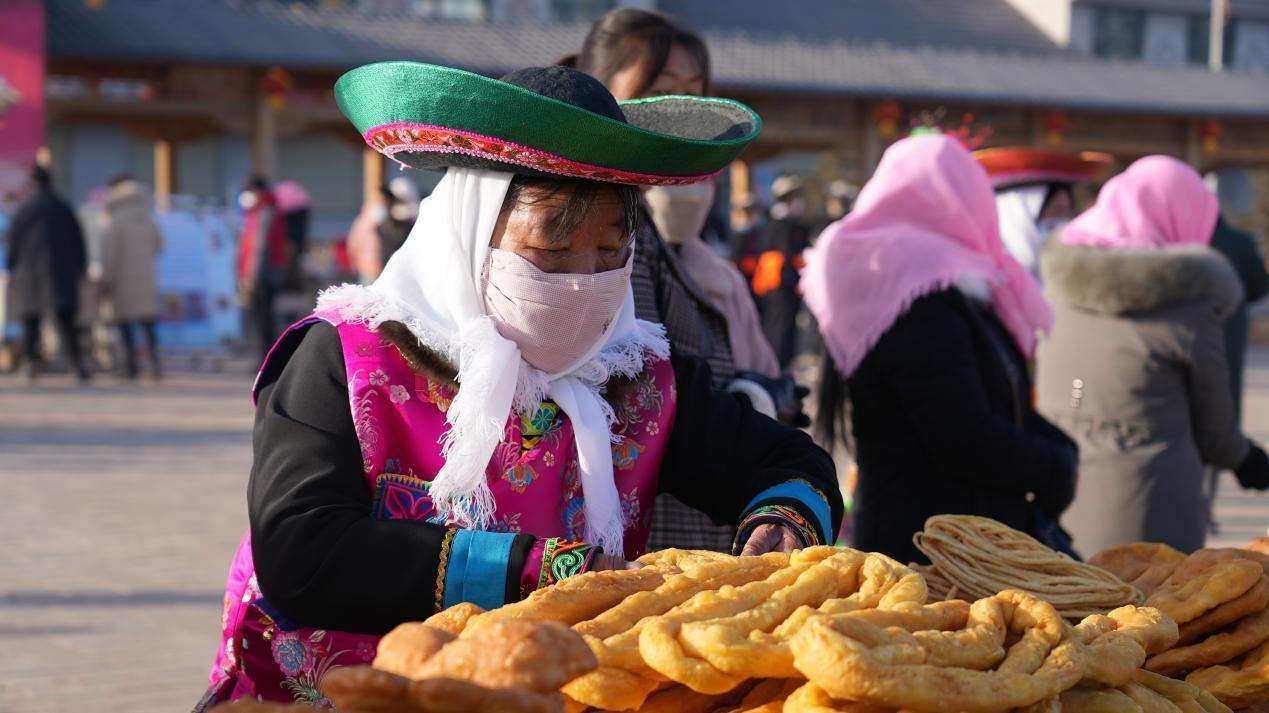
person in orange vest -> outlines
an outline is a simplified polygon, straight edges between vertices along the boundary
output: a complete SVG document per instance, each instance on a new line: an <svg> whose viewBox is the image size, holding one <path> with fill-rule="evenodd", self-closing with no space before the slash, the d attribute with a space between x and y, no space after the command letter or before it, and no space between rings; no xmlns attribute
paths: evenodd
<svg viewBox="0 0 1269 713"><path fill-rule="evenodd" d="M802 253L810 244L809 230L803 219L805 208L802 180L796 176L781 176L774 183L772 189L774 202L770 211L771 219L764 229L760 241L761 249L753 277L752 284L762 321L764 333L775 350L781 369L787 367L796 352L796 320L802 304L798 289L798 272L802 264Z"/></svg>

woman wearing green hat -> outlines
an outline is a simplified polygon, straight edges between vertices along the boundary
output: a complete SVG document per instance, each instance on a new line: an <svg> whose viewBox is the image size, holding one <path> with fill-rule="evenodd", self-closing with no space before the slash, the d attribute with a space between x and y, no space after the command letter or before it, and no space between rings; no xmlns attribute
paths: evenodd
<svg viewBox="0 0 1269 713"><path fill-rule="evenodd" d="M644 552L654 496L669 491L720 520L739 524L734 550L750 554L828 542L842 514L831 461L806 435L754 413L735 397L713 391L704 362L672 354L661 326L635 319L630 285L631 235L638 221L637 185L683 184L708 178L730 162L759 131L760 119L740 103L714 99L669 97L618 104L596 79L564 67L523 70L498 81L443 67L397 62L364 66L343 76L335 87L340 106L372 146L406 166L449 170L423 205L412 233L372 286L341 286L321 294L315 314L294 326L275 344L256 381L255 457L249 488L250 529L230 570L222 641L205 704L249 695L270 700L324 700L317 686L327 669L372 660L379 634L462 601L491 609L582 570L621 567Z"/></svg>

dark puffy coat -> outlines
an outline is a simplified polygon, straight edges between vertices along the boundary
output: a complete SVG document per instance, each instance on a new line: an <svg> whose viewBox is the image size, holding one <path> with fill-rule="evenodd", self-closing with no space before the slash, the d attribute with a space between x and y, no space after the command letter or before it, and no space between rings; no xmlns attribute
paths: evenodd
<svg viewBox="0 0 1269 713"><path fill-rule="evenodd" d="M1034 532L1060 514L1073 496L1076 451L1073 442L1031 408L1026 362L992 311L951 288L921 297L884 334L848 380L853 451L860 471L855 497L855 547L883 552L901 561L927 561L912 544L912 536L932 515L952 513L991 517L1019 530Z"/></svg>
<svg viewBox="0 0 1269 713"><path fill-rule="evenodd" d="M81 227L71 208L49 188L41 187L16 210L8 234L6 264L11 276L10 285L11 313L19 318L48 311L75 313L77 307L79 283L87 268L86 247Z"/></svg>

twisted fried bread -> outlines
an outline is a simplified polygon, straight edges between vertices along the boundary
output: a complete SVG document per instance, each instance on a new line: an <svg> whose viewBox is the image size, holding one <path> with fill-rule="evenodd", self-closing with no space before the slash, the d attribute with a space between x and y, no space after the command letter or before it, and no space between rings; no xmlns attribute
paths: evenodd
<svg viewBox="0 0 1269 713"><path fill-rule="evenodd" d="M321 690L339 710L361 713L475 713L479 711L498 711L502 713L563 713L563 698L558 694L546 694L525 690L486 688L468 681L446 678L435 678L413 681L388 672L366 667L341 667L329 671L322 679Z"/></svg>
<svg viewBox="0 0 1269 713"><path fill-rule="evenodd" d="M1096 615L1088 617L1075 628L1077 637L1087 645L1087 669L1084 679L1112 688L1120 687L1132 682L1137 671L1146 660L1147 656L1165 651L1177 641L1177 627L1173 621L1157 609L1129 605L1115 610L1104 616Z"/></svg>
<svg viewBox="0 0 1269 713"><path fill-rule="evenodd" d="M982 658L978 668L944 667L930 663L926 645L947 632L927 632L925 643L914 634L897 629L882 629L848 615L813 617L791 640L796 667L833 698L886 706L908 707L932 713L985 713L1033 705L1053 697L1076 684L1085 672L1085 653L1072 628L1064 624L1054 607L1030 594L1009 589L994 596L1003 614L1003 624L1021 638L1010 648L996 670L985 670L996 656L991 646L980 647ZM951 654L964 662L967 657Z"/></svg>
<svg viewBox="0 0 1269 713"><path fill-rule="evenodd" d="M610 570L586 572L568 578L550 587L535 591L524 600L473 616L468 620L461 636L466 637L495 621L510 619L521 619L533 621L556 621L570 626L594 617L618 604L627 597L638 592L654 589L663 583L667 572L657 568L645 567L631 570Z"/></svg>

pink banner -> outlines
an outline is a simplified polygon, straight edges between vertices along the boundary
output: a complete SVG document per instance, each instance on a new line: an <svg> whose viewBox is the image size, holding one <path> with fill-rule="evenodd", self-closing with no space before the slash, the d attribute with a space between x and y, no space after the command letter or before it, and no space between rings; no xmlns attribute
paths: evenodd
<svg viewBox="0 0 1269 713"><path fill-rule="evenodd" d="M0 0L0 204L21 186L35 159L36 152L45 142L44 72L45 36L43 7L40 0Z"/></svg>

